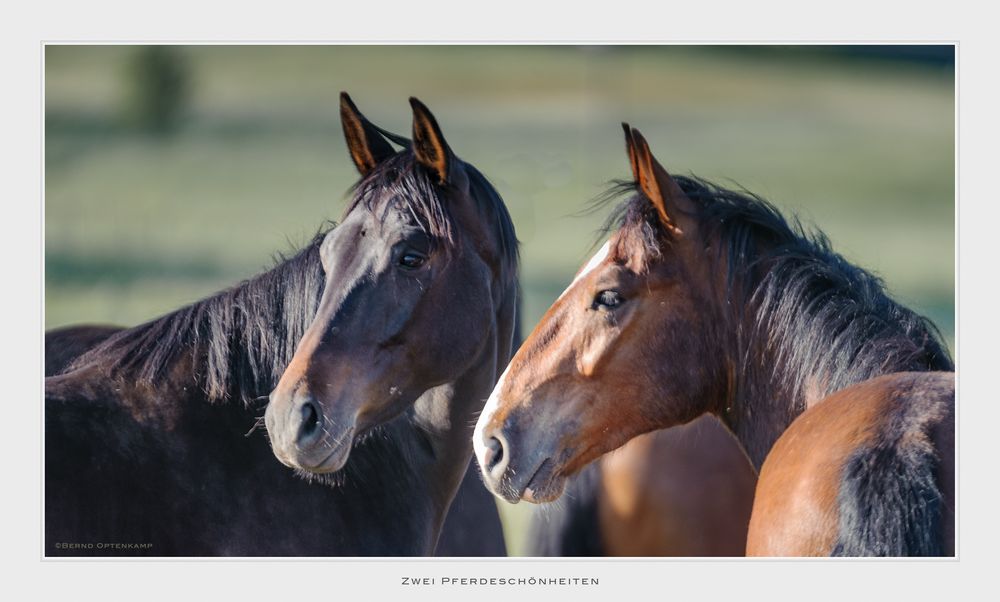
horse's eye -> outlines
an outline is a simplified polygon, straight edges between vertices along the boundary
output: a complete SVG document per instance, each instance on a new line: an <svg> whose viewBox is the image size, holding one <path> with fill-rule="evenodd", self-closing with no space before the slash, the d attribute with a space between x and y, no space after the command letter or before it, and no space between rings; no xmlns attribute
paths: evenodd
<svg viewBox="0 0 1000 602"><path fill-rule="evenodd" d="M595 296L593 304L594 309L598 309L602 308L607 309L612 309L620 305L623 301L622 297L617 291L611 290L605 290L600 292Z"/></svg>
<svg viewBox="0 0 1000 602"><path fill-rule="evenodd" d="M416 269L422 266L426 261L426 256L413 252L407 252L402 255L399 260L399 265L407 269Z"/></svg>

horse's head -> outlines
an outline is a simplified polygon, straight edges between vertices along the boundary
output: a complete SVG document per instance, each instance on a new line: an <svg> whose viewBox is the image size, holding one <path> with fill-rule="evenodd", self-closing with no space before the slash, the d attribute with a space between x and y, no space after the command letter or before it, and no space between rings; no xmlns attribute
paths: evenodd
<svg viewBox="0 0 1000 602"><path fill-rule="evenodd" d="M474 446L486 483L495 493L514 503L520 499L536 502L555 500L562 492L566 478L602 454L616 448L641 433L691 420L704 412L723 362L708 351L714 327L710 299L719 276L713 273L698 229L698 207L653 157L642 135L625 125L626 142L634 178L635 196L625 203L621 225L541 319L501 377L481 414L474 435Z"/></svg>
<svg viewBox="0 0 1000 602"><path fill-rule="evenodd" d="M335 472L345 465L354 442L377 426L400 415L428 390L454 381L488 352L491 363L495 360L498 315L511 283L516 281L516 243L505 207L479 172L452 153L434 117L420 101L410 98L413 111L413 141L390 134L369 123L344 93L341 99L342 123L350 155L362 175L342 222L327 235L319 250L327 279L318 311L271 396L265 419L276 457L289 466L317 473ZM449 416L431 408L423 418L425 430L449 429ZM396 153L383 134L405 147ZM467 446L468 417L455 430L463 430Z"/></svg>

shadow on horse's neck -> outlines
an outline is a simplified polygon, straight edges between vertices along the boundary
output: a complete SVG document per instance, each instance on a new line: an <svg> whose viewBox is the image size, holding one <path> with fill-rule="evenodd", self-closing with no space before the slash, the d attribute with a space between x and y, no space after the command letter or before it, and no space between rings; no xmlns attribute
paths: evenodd
<svg viewBox="0 0 1000 602"><path fill-rule="evenodd" d="M836 391L880 375L903 371L953 370L952 363L932 324L891 299L878 278L846 262L843 258L822 247L807 253L774 256L765 259L766 274L751 286L751 297L729 306L747 308L733 316L737 327L730 329L736 338L729 347L737 351L728 359L735 366L733 396L721 415L744 445L751 460L758 469L777 438L799 414Z"/></svg>
<svg viewBox="0 0 1000 602"><path fill-rule="evenodd" d="M807 233L797 221L789 225L775 208L761 199L713 188L708 193L723 197L721 202L709 201L701 209L712 225L704 235L714 237L727 278L718 312L724 325L721 345L728 367L726 403L716 410L737 436L758 470L773 443L800 413L836 391L883 374L904 371L953 370L953 364L936 328L926 319L890 299L881 280L834 253L823 233ZM684 180L693 197L705 194L705 183Z"/></svg>

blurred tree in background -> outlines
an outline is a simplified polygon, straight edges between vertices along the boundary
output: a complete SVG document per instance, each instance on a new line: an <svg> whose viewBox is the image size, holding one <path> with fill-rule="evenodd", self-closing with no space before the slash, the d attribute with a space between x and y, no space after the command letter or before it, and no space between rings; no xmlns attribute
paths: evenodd
<svg viewBox="0 0 1000 602"><path fill-rule="evenodd" d="M177 130L187 103L189 88L189 70L184 58L176 48L169 46L142 46L136 48L127 63L126 114L131 125L154 136L166 136Z"/></svg>

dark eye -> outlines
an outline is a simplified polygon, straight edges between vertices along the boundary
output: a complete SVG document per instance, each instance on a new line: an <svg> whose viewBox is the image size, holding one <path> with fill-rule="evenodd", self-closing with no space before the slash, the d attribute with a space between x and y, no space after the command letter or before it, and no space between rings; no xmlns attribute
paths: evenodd
<svg viewBox="0 0 1000 602"><path fill-rule="evenodd" d="M407 252L402 255L399 260L399 265L407 269L416 269L420 267L425 263L427 258L423 255L412 251L411 252Z"/></svg>
<svg viewBox="0 0 1000 602"><path fill-rule="evenodd" d="M622 297L617 291L611 290L600 291L595 297L593 304L594 309L612 309L620 305L623 301Z"/></svg>

